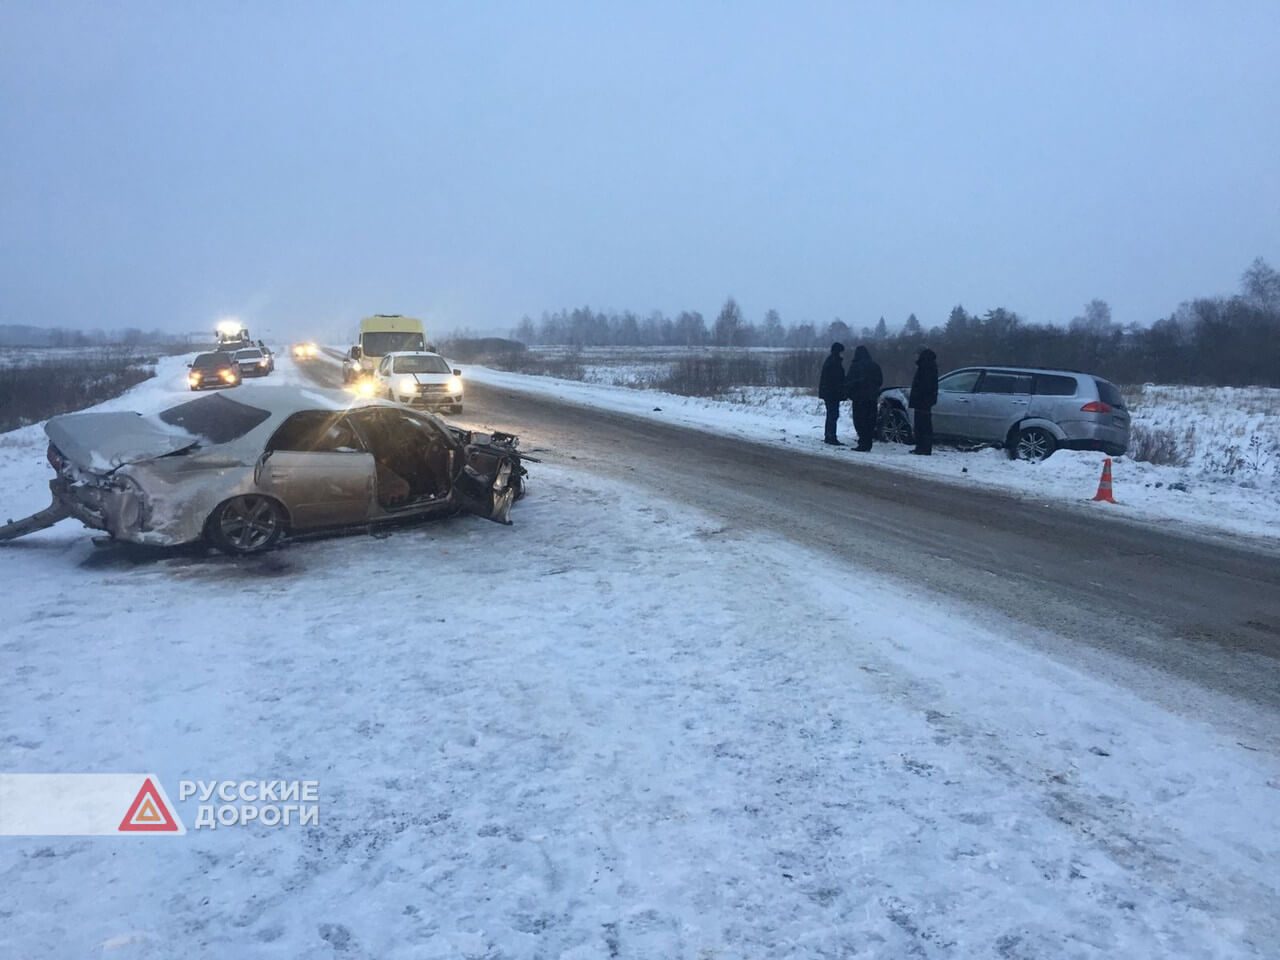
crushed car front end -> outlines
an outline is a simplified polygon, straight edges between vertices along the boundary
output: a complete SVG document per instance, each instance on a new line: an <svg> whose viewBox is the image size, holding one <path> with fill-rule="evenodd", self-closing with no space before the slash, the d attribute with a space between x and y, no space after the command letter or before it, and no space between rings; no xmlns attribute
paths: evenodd
<svg viewBox="0 0 1280 960"><path fill-rule="evenodd" d="M519 438L512 434L498 432L486 434L449 427L449 431L461 443L464 453L461 468L454 480L452 495L460 508L502 524L510 524L511 506L524 495L524 479L528 475L522 461L535 459L518 451Z"/></svg>

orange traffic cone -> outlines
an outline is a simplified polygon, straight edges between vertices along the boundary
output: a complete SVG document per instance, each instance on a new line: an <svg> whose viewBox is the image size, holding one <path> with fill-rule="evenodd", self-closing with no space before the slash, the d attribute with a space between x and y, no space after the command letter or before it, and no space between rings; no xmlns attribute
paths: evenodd
<svg viewBox="0 0 1280 960"><path fill-rule="evenodd" d="M1116 504L1112 491L1111 458L1104 458L1103 467L1098 489L1093 501L1103 501Z"/></svg>

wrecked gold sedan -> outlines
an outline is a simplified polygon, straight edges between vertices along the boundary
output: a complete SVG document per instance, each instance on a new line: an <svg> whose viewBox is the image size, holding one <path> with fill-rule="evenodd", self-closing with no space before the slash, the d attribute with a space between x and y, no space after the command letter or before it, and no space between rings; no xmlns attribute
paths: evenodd
<svg viewBox="0 0 1280 960"><path fill-rule="evenodd" d="M0 527L0 540L11 539L72 517L121 541L166 546L206 540L227 553L242 555L269 549L286 535L467 511L507 524L513 501L522 495L526 473L515 435L479 434L449 426L431 414L380 401L331 398L320 391L281 386L261 388L239 401L218 393L185 402L154 415L120 412L68 414L47 422L53 504L39 514Z"/></svg>

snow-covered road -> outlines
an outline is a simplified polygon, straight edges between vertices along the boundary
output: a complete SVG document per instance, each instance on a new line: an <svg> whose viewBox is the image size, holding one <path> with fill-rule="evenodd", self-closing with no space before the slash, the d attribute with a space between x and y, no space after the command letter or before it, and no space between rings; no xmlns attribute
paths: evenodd
<svg viewBox="0 0 1280 960"><path fill-rule="evenodd" d="M1252 539L1275 546L1280 539L1280 401L1280 390L1223 390L1210 410L1188 400L1176 401L1177 388L1150 388L1149 392L1166 398L1148 411L1135 412L1135 423L1174 430L1179 437L1198 430L1203 451L1221 453L1233 443L1246 449L1253 438L1259 445L1260 469L1242 469L1230 475L1197 467L1161 466L1124 457L1113 459L1114 489L1119 505L1089 503L1098 487L1104 455L1097 452L1060 450L1041 464L1010 460L1003 450L962 451L940 445L929 458L907 456L907 446L880 442L868 456L822 445L823 403L806 391L740 387L737 399L676 396L652 390L513 373L468 364L464 373L471 382L538 394L555 400L680 425L847 462L856 470L875 469L978 489L998 490L1035 498L1084 513L1102 511L1113 519L1174 524L1184 531ZM849 406L844 404L839 435L851 438ZM1262 414L1248 404L1271 409Z"/></svg>
<svg viewBox="0 0 1280 960"><path fill-rule="evenodd" d="M726 530L704 515L621 483L553 464L533 465L530 489L508 529L470 517L392 532L299 543L251 563L186 553L142 560L96 547L70 522L0 549L0 573L10 590L3 642L0 769L6 772L156 772L175 799L178 780L318 779L319 826L193 828L194 802L176 804L190 831L180 838L0 839L0 955L19 957L844 957L1272 957L1280 954L1280 767L1274 754L1047 659L1024 643L1017 627L959 604L943 605L765 534ZM44 505L44 444L36 427L0 437L0 478L9 514ZM181 365L166 361L159 377L111 406L149 410L186 398ZM284 360L278 378L298 377Z"/></svg>

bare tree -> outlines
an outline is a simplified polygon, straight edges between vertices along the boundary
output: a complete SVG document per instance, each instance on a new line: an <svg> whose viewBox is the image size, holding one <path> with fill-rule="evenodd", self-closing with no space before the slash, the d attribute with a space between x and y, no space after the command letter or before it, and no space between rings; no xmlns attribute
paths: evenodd
<svg viewBox="0 0 1280 960"><path fill-rule="evenodd" d="M1270 313L1280 313L1280 273L1273 269L1263 258L1257 257L1241 277L1241 284L1245 300L1252 306Z"/></svg>
<svg viewBox="0 0 1280 960"><path fill-rule="evenodd" d="M731 295L722 307L713 327L713 342L720 346L730 346L741 345L743 320L741 310Z"/></svg>

